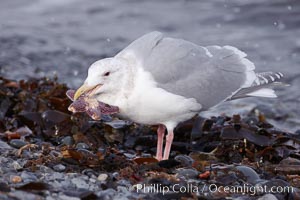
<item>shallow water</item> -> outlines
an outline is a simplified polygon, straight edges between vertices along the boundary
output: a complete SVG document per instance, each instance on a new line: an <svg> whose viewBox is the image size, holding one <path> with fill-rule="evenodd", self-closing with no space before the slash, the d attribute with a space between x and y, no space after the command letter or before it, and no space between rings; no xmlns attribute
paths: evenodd
<svg viewBox="0 0 300 200"><path fill-rule="evenodd" d="M233 106L226 104L218 108L216 112L244 112L258 105L270 113L269 118L276 120L279 127L292 131L300 128L300 90L300 2L293 0L262 0L219 0L211 1L181 0L167 1L123 0L99 1L87 0L83 1L75 0L29 0L25 2L21 0L0 1L0 73L8 78L23 79L30 77L58 75L60 81L65 82L71 87L78 87L85 78L88 66L96 60L114 55L140 35L155 30L161 31L170 36L183 38L201 45L230 45L235 46L247 53L249 59L255 63L258 72L263 71L282 71L286 76L285 82L290 83L290 87L278 90L279 99L271 99L254 98L232 102Z"/></svg>

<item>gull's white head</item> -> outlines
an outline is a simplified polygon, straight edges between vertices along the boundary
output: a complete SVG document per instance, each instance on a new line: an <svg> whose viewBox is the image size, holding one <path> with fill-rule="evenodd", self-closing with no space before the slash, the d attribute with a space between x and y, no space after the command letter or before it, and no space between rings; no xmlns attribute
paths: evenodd
<svg viewBox="0 0 300 200"><path fill-rule="evenodd" d="M76 92L74 96L75 100L82 95L95 96L106 94L112 95L115 94L122 89L122 86L125 74L126 66L126 62L123 60L115 58L108 58L97 61L90 66L88 71L88 75L84 83Z"/></svg>

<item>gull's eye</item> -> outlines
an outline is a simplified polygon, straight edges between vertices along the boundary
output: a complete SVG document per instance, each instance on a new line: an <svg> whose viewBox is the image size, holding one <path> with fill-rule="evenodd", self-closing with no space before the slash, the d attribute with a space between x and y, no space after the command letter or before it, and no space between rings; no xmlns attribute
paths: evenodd
<svg viewBox="0 0 300 200"><path fill-rule="evenodd" d="M110 72L107 72L102 75L104 76L109 76L110 74Z"/></svg>

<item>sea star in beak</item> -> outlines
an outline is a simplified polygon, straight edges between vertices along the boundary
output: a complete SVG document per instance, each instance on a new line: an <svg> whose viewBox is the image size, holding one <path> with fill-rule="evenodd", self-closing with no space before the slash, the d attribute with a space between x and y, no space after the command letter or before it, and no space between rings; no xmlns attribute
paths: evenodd
<svg viewBox="0 0 300 200"><path fill-rule="evenodd" d="M74 113L81 112L86 112L92 119L96 120L100 120L101 118L101 114L107 114L105 115L111 114L115 114L119 112L119 108L118 107L109 105L99 101L94 98L90 98L86 96L82 95L78 99L74 100L75 90L67 90L66 94L70 100L71 99L73 102L68 108L68 110Z"/></svg>

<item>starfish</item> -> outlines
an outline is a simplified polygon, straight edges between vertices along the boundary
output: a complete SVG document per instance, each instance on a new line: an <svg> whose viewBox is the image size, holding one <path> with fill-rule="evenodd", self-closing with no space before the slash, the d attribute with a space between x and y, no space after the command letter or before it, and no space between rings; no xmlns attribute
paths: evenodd
<svg viewBox="0 0 300 200"><path fill-rule="evenodd" d="M119 113L119 108L115 106L109 105L99 101L97 99L82 95L78 99L74 100L75 90L68 90L66 93L69 99L70 99L74 102L68 107L68 110L74 113L81 112L86 112L92 119L96 120L100 120L101 118L101 114L107 114L105 115Z"/></svg>

